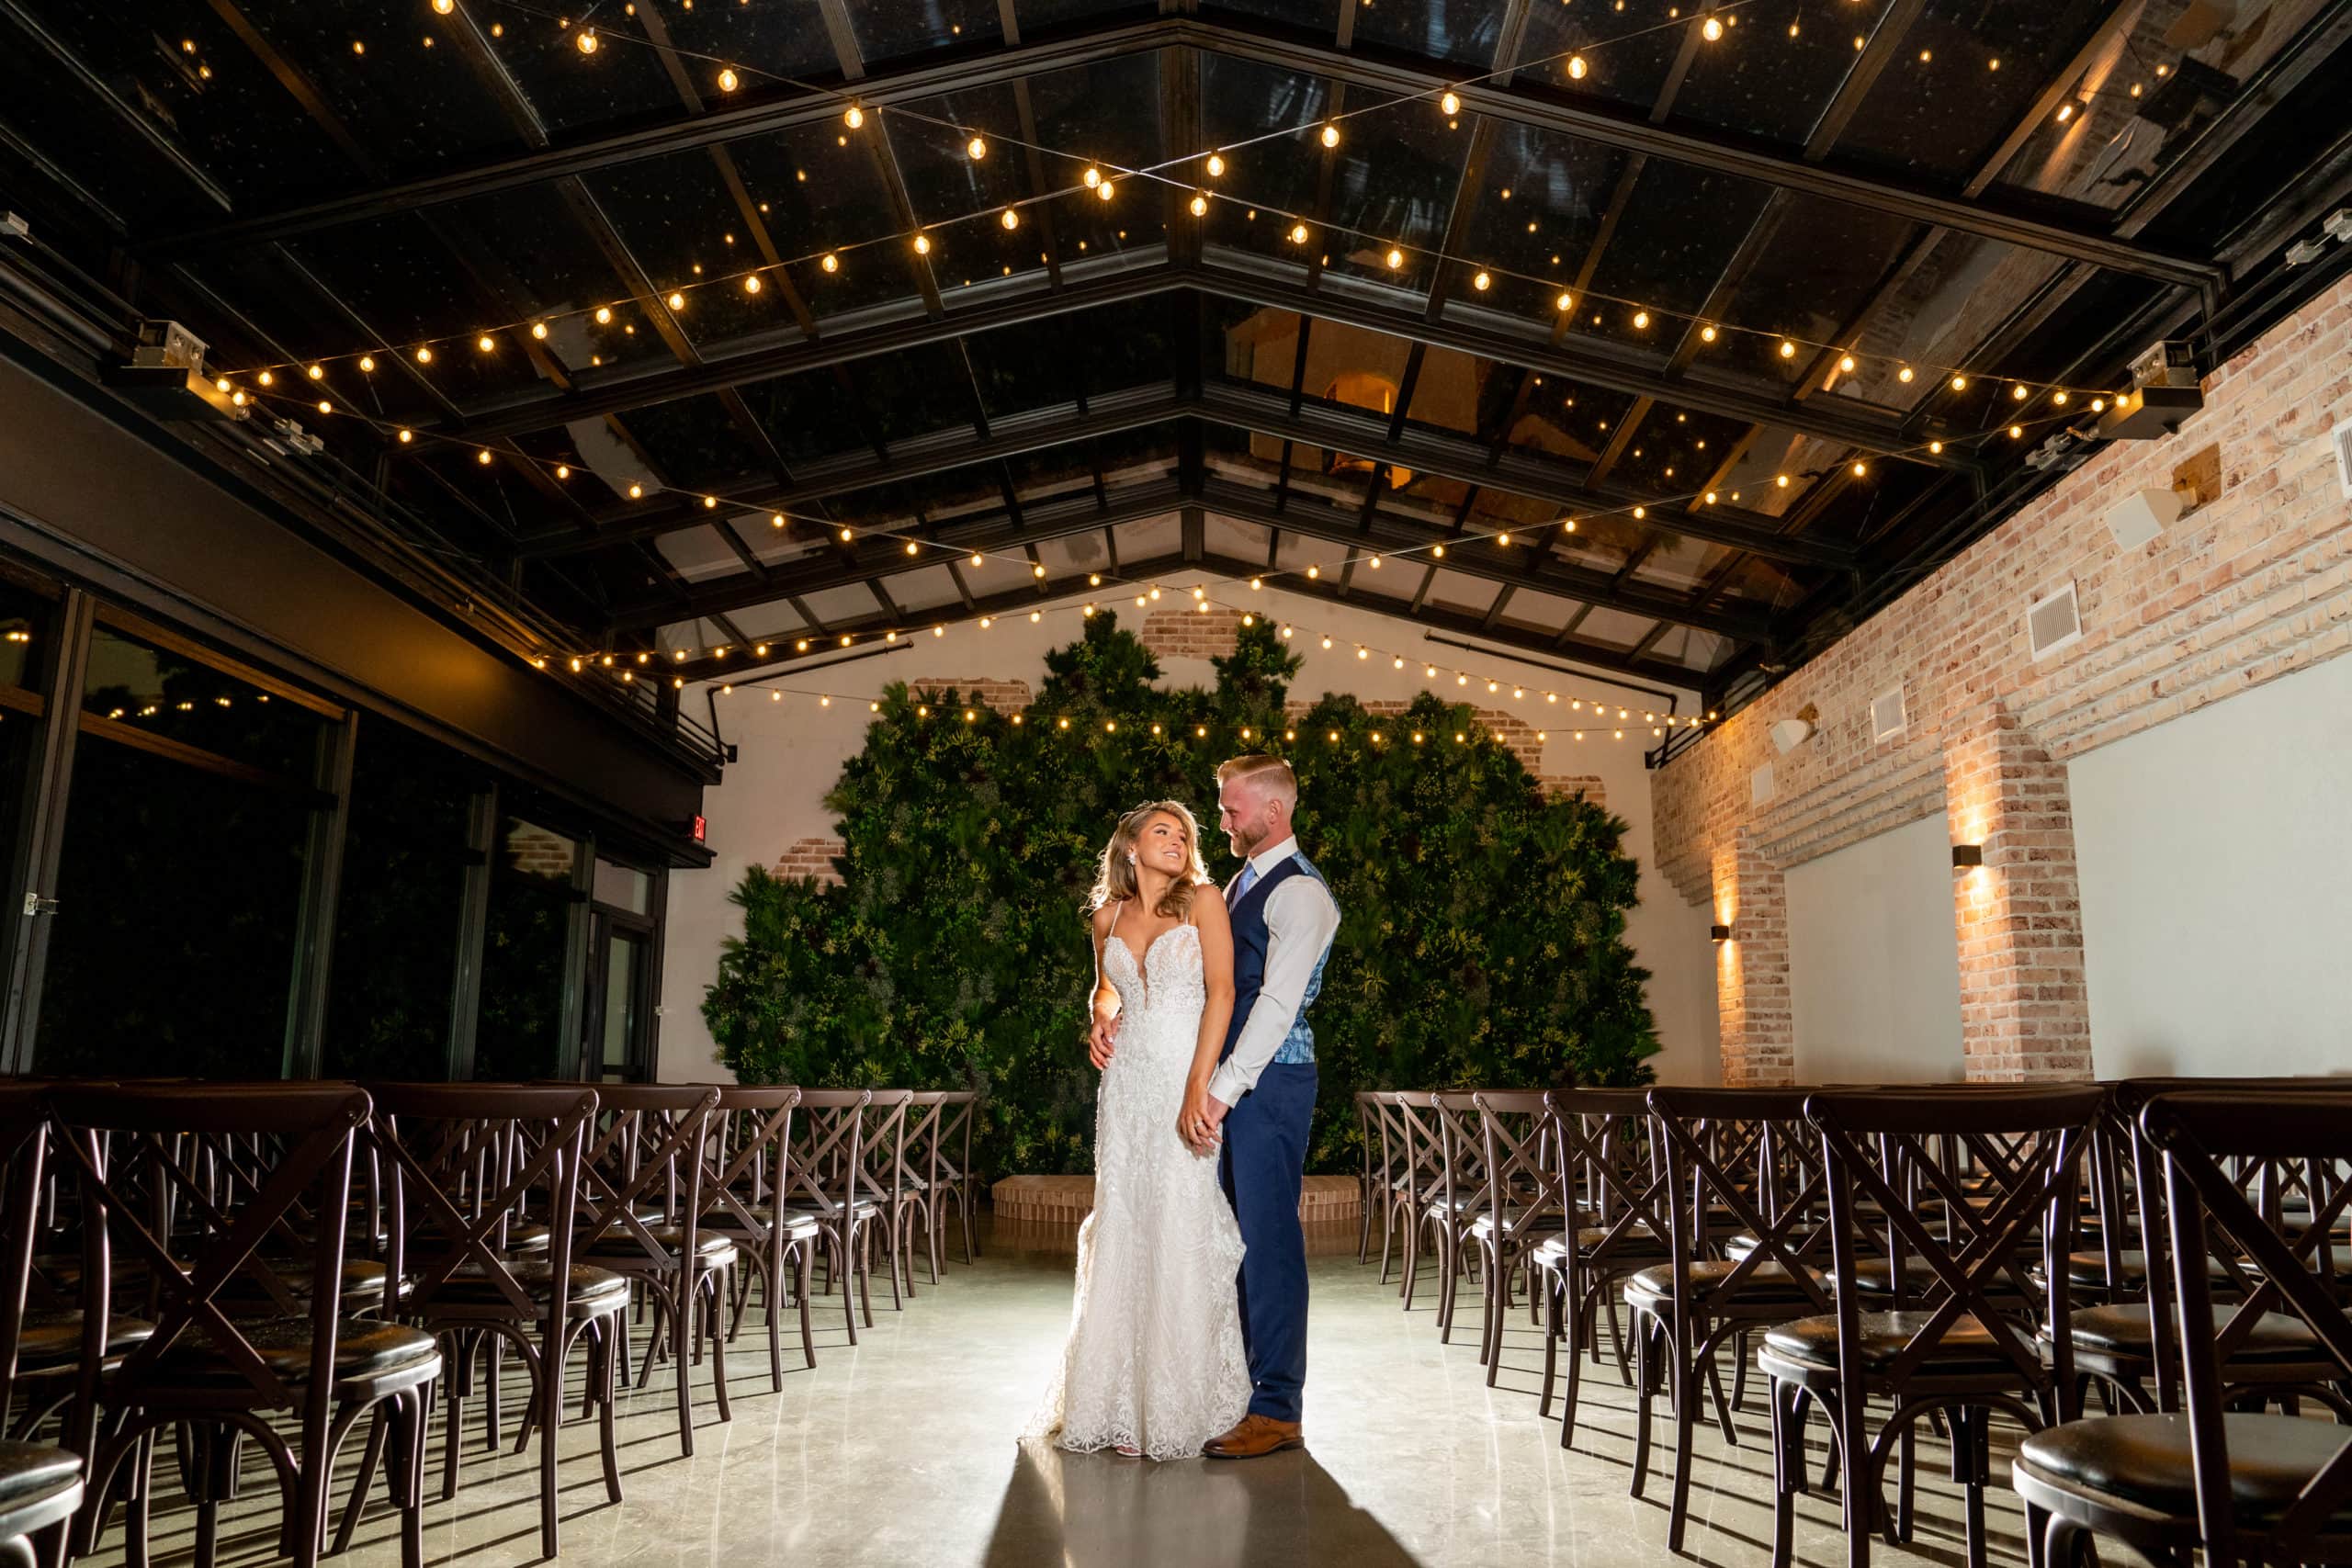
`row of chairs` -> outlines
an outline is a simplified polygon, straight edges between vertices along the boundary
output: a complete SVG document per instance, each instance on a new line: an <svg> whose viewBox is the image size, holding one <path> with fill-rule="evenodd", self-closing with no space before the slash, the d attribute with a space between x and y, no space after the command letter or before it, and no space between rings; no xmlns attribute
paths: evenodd
<svg viewBox="0 0 2352 1568"><path fill-rule="evenodd" d="M724 1349L742 1331L755 1284L765 1312L772 1386L783 1389L782 1321L797 1304L804 1360L815 1365L811 1295L839 1289L850 1342L873 1323L871 1270L879 1254L897 1304L914 1293L917 1258L935 1286L951 1226L967 1263L977 1253L971 1093L704 1086L0 1083L0 1154L7 1174L0 1232L0 1556L54 1564L92 1551L119 1506L128 1561L144 1564L158 1438L169 1434L180 1485L196 1507L196 1562L214 1561L221 1506L237 1495L248 1448L258 1450L279 1488L279 1556L306 1565L349 1544L380 1470L409 1565L421 1562L425 1441L434 1401L446 1407L441 1495L457 1488L467 1400L481 1393L484 1444L501 1448L500 1369L511 1356L528 1380L514 1451L537 1441L541 1550L558 1551L556 1450L568 1367L581 1363L581 1419L596 1416L606 1496L621 1501L614 1402L632 1360L632 1314L646 1329L636 1384L673 1365L681 1453L694 1452L691 1371L707 1360L720 1421L731 1418ZM331 1545L328 1489L337 1452L366 1424L365 1451Z"/></svg>
<svg viewBox="0 0 2352 1568"><path fill-rule="evenodd" d="M1632 1492L1649 1483L1653 1405L1662 1395L1674 1432L1668 1546L1684 1549L1695 1437L1709 1416L1734 1447L1750 1366L1768 1382L1774 1478L1774 1564L1790 1561L1795 1497L1836 1484L1852 1566L1867 1564L1872 1540L1910 1540L1922 1427L1942 1442L1962 1501L1968 1562L1984 1564L1994 1423L2019 1429L2010 1481L2025 1506L2030 1560L2049 1568L2080 1559L2086 1536L2110 1535L2158 1562L2344 1561L2352 1545L2352 1085L2301 1080L2136 1080L2103 1085L1371 1093L1358 1097L1365 1206L1360 1261L1379 1226L1384 1283L1396 1251L1408 1311L1424 1249L1436 1257L1441 1336L1450 1338L1462 1282L1484 1291L1480 1356L1493 1385L1521 1285L1544 1330L1542 1413L1561 1394L1563 1447L1575 1438L1580 1366L1600 1360L1603 1326L1635 1401ZM1804 1440L1813 1416L1825 1417L1829 1460L1816 1483Z"/></svg>

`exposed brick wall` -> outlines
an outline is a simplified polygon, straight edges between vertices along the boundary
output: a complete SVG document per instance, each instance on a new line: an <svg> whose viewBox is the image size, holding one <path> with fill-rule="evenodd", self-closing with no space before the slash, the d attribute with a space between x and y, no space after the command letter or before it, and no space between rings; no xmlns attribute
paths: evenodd
<svg viewBox="0 0 2352 1568"><path fill-rule="evenodd" d="M816 877L820 882L838 885L842 880L833 861L846 852L845 842L838 837L813 837L797 840L786 845L772 869L774 874L781 878Z"/></svg>
<svg viewBox="0 0 2352 1568"><path fill-rule="evenodd" d="M910 689L922 692L937 693L955 690L967 702L976 702L1001 713L1014 713L1025 708L1031 702L1033 694L1029 682L1023 680L949 676L916 678L909 682Z"/></svg>
<svg viewBox="0 0 2352 1568"><path fill-rule="evenodd" d="M2065 771L1997 705L1955 729L1946 748L1948 819L1954 842L1982 845L1984 866L1955 875L1955 916L1960 959L1964 1076L1972 1081L2021 1081L2090 1076L2091 1057L2075 848Z"/></svg>
<svg viewBox="0 0 2352 1568"><path fill-rule="evenodd" d="M2089 1070L2070 828L2064 801L2064 764L2075 756L2352 649L2352 509L2337 488L2326 432L2352 413L2352 279L2345 280L2206 378L2204 410L2171 439L2115 444L1653 776L1655 856L1665 875L1694 904L1716 897L1739 842L1781 869L1926 816L1985 812L1986 832L2008 833L2016 854L1976 874L2001 913L1981 918L1974 933L2008 932L2009 951L1980 953L1962 972L1968 1024L1972 1075L2078 1074ZM2137 489L2167 489L2184 460L2219 445L2222 492L2140 549L2121 550L2104 525L2105 513ZM2028 603L2072 581L2085 635L2036 662L2024 628ZM2036 918L2072 927L2073 959L2041 962L2015 936L2034 934ZM1817 710L1818 733L1788 755L1776 753L1768 728L1808 705ZM1871 699L1901 687L1907 727L1885 743L1871 737ZM1777 793L1762 807L1750 805L1750 773L1772 763ZM1718 969L1727 1078L1731 1080L1734 999ZM1990 775L1974 766L1984 747L1996 757ZM2010 728L1984 733L1996 713Z"/></svg>
<svg viewBox="0 0 2352 1568"><path fill-rule="evenodd" d="M1212 608L1205 612L1164 604L1148 612L1137 635L1149 651L1159 659L1182 658L1203 659L1229 657L1234 650L1242 612Z"/></svg>
<svg viewBox="0 0 2352 1568"><path fill-rule="evenodd" d="M1715 943L1722 1080L1726 1087L1784 1085L1794 1082L1793 1032L1785 888L1781 870L1763 855L1750 832L1741 829L1717 851L1713 874L1713 904L1717 921L1731 927L1731 939Z"/></svg>

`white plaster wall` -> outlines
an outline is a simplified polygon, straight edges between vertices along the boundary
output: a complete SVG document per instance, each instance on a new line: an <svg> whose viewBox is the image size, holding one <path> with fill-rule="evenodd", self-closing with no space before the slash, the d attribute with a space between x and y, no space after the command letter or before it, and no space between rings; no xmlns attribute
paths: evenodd
<svg viewBox="0 0 2352 1568"><path fill-rule="evenodd" d="M2352 1071L2352 971L2344 955L2352 930L2352 660L2332 660L2075 758L2069 769L2082 900L2094 1066L2097 1075L2265 1075Z"/></svg>
<svg viewBox="0 0 2352 1568"><path fill-rule="evenodd" d="M1953 880L1945 817L1938 813L1792 867L1785 875L1796 1082L1806 1084L1957 1081L1962 1077L1963 1055Z"/></svg>
<svg viewBox="0 0 2352 1568"><path fill-rule="evenodd" d="M950 677L1024 680L1035 689L1045 680L1044 654L1079 634L1077 601L1046 606L1043 622L1005 618L985 632L968 624L949 628L944 638L917 635L904 650L775 683L859 698L821 708L813 695L787 694L778 701L748 687L718 701L724 739L739 747L739 760L705 798L711 868L671 874L658 1073L670 1081L726 1079L699 1007L726 937L741 934L740 914L727 897L747 864L772 865L787 843L835 831L822 801L846 760L863 748L867 699L894 681ZM1542 772L1600 775L1609 809L1629 822L1624 848L1641 863L1640 906L1629 918L1629 939L1640 961L1653 972L1648 996L1666 1051L1653 1063L1662 1082L1713 1083L1719 1072L1707 911L1687 905L1650 866L1651 790L1642 761L1647 728L1629 726L1626 740L1570 740L1568 694L1609 695L1641 712L1631 694L1603 685L1600 671L1583 678L1425 642L1419 630L1376 614L1288 595L1270 587L1250 601L1335 637L1331 651L1303 636L1293 645L1305 661L1290 690L1309 701L1328 691L1347 691L1365 699L1408 697L1430 685L1415 660L1487 672L1507 683L1497 695L1440 677L1440 695L1516 713L1550 735ZM1207 660L1162 660L1163 686L1213 685ZM1355 639L1408 659L1401 672L1385 659L1354 659ZM1122 626L1139 629L1141 612L1121 602ZM1513 702L1508 682L1524 680L1530 696ZM1545 688L1563 694L1556 707L1544 704ZM1692 712L1696 697L1684 693L1679 712Z"/></svg>

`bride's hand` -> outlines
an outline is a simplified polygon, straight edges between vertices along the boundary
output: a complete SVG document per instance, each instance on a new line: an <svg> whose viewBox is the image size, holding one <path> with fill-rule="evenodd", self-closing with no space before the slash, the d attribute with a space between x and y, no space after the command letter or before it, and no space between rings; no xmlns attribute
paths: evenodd
<svg viewBox="0 0 2352 1568"><path fill-rule="evenodd" d="M1090 1033L1090 1060L1097 1070L1106 1069L1114 1054L1118 1018L1115 1014L1106 1016L1099 1013L1094 1016Z"/></svg>
<svg viewBox="0 0 2352 1568"><path fill-rule="evenodd" d="M1178 1130L1181 1137L1197 1154L1204 1156L1215 1154L1222 1138L1216 1129L1223 1109L1209 1096L1204 1083L1188 1086L1179 1118Z"/></svg>

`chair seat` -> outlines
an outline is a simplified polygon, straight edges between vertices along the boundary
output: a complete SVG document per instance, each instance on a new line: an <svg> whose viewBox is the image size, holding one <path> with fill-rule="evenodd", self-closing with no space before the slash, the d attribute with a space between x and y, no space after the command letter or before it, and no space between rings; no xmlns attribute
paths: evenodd
<svg viewBox="0 0 2352 1568"><path fill-rule="evenodd" d="M601 1264L639 1264L651 1262L640 1239L632 1231L617 1230L607 1232L581 1255ZM697 1226L695 1245L700 1266L707 1269L718 1267L732 1260L737 1246L729 1236ZM647 1228L656 1244L675 1253L684 1243L684 1227L680 1224L650 1224Z"/></svg>
<svg viewBox="0 0 2352 1568"><path fill-rule="evenodd" d="M418 1382L436 1374L441 1360L434 1337L416 1329L379 1320L345 1318L338 1324L333 1372L338 1382L406 1376ZM236 1328L272 1371L290 1382L308 1377L312 1339L311 1319L301 1316L236 1322ZM198 1328L189 1328L158 1359L153 1376L166 1384L246 1386L243 1372Z"/></svg>
<svg viewBox="0 0 2352 1568"><path fill-rule="evenodd" d="M1918 1369L1921 1376L1962 1376L2017 1371L2015 1365L1997 1349L1990 1331L1972 1314L1962 1314L1947 1329ZM1775 1325L1766 1333L1764 1353L1809 1371L1834 1374L1839 1370L1838 1317L1833 1314L1815 1314ZM1928 1325L1934 1314L1926 1311L1865 1312L1858 1314L1860 1359L1865 1372L1880 1372L1891 1367L1914 1335Z"/></svg>
<svg viewBox="0 0 2352 1568"><path fill-rule="evenodd" d="M78 1363L84 1322L80 1308L54 1309L28 1309L24 1315L18 1343L18 1371L29 1372ZM111 1359L124 1354L151 1337L154 1326L145 1320L111 1314L107 1317L106 1355Z"/></svg>
<svg viewBox="0 0 2352 1568"><path fill-rule="evenodd" d="M2019 1472L2070 1490L2111 1498L2180 1519L2194 1520L2197 1506L2190 1437L2186 1420L2177 1415L2131 1415L2075 1420L2023 1438L2015 1463ZM2352 1438L2352 1428L2327 1422L2269 1414L2225 1413L2222 1418L2233 1510L2240 1527L2261 1528L2275 1522L2311 1480ZM2352 1529L2352 1504L2339 1505L2326 1529L2330 1533Z"/></svg>
<svg viewBox="0 0 2352 1568"><path fill-rule="evenodd" d="M789 1201L785 1206L787 1212L808 1214L827 1220L839 1219L843 1206L836 1200L820 1201L804 1197ZM871 1214L877 1211L878 1205L871 1198L861 1196L854 1202L854 1210L861 1214ZM768 1206L757 1212L766 1214L773 1213L773 1206Z"/></svg>
<svg viewBox="0 0 2352 1568"><path fill-rule="evenodd" d="M52 1446L0 1440L0 1515L15 1515L51 1499L61 1500L79 1490L82 1461L74 1452Z"/></svg>
<svg viewBox="0 0 2352 1568"><path fill-rule="evenodd" d="M2070 1288L2089 1290L2107 1290L2109 1284L2104 1252L2095 1249L2072 1252L2068 1256L2067 1277ZM2145 1288L2145 1255L2138 1249L2120 1250L2118 1273L2122 1289L2135 1292ZM2237 1289L2238 1281L2221 1259L2209 1257L2207 1273L2209 1283L2215 1288ZM2029 1277L2037 1287L2044 1289L2042 1269L2038 1264L2029 1270ZM2256 1271L2247 1269L2249 1276Z"/></svg>
<svg viewBox="0 0 2352 1568"><path fill-rule="evenodd" d="M568 1270L568 1316L592 1318L625 1306L630 1284L624 1276L586 1264L572 1264ZM429 1305L465 1308L513 1305L508 1297L478 1262L459 1265L458 1269L435 1291ZM504 1264L506 1270L535 1303L546 1302L552 1292L554 1275L552 1266L545 1262L526 1260Z"/></svg>
<svg viewBox="0 0 2352 1568"><path fill-rule="evenodd" d="M2154 1341L2149 1307L2144 1303L2087 1306L2069 1313L2072 1338L2077 1350L2109 1356L2148 1359L2154 1356ZM2329 1354L2311 1329L2301 1318L2289 1314L2265 1313L2231 1360L2231 1366L2267 1363L2329 1362ZM2217 1330L2233 1321L2237 1307L2219 1304L2212 1310Z"/></svg>
<svg viewBox="0 0 2352 1568"><path fill-rule="evenodd" d="M1735 1286L1726 1300L1744 1305L1769 1305L1778 1303L1812 1303L1814 1299L1783 1264L1770 1261L1757 1265ZM1673 1292L1674 1265L1662 1263L1641 1269L1628 1279L1623 1289L1623 1299L1631 1305L1663 1312ZM1695 1292L1702 1294L1719 1289L1738 1265L1733 1260L1703 1260L1685 1265L1682 1271ZM1818 1270L1806 1270L1817 1284L1822 1278Z"/></svg>
<svg viewBox="0 0 2352 1568"><path fill-rule="evenodd" d="M1521 1209L1508 1209L1504 1217L1506 1228L1518 1235L1562 1232L1566 1223L1556 1211L1547 1213L1537 1213L1531 1219L1528 1211ZM1494 1216L1489 1213L1480 1214L1467 1226L1467 1234L1478 1236L1489 1235L1494 1230Z"/></svg>
<svg viewBox="0 0 2352 1568"><path fill-rule="evenodd" d="M730 1210L715 1210L703 1218L702 1230L726 1235L742 1246L753 1245L763 1237ZM817 1235L822 1229L819 1216L813 1213L786 1211L781 1228L788 1237L798 1238ZM762 1226L777 1224L773 1205L752 1206L752 1214Z"/></svg>

